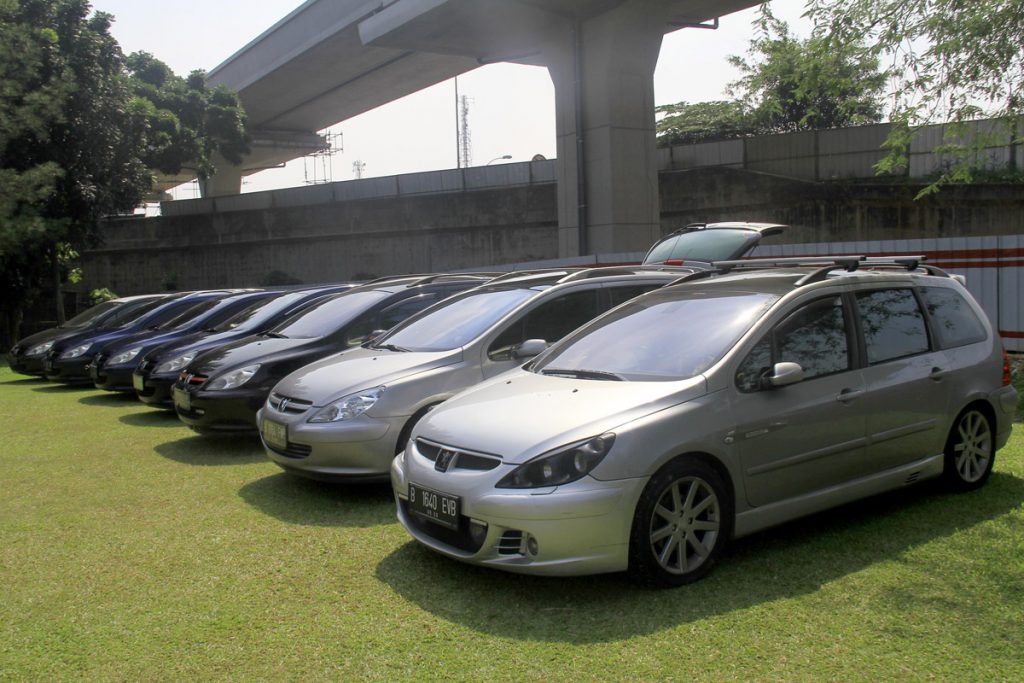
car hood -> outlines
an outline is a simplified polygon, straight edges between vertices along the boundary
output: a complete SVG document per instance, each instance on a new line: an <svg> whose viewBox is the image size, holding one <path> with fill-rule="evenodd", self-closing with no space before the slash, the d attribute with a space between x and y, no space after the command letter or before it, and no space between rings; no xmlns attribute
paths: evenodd
<svg viewBox="0 0 1024 683"><path fill-rule="evenodd" d="M414 436L421 436L452 447L499 455L508 463L521 463L541 453L612 430L621 425L673 405L696 398L706 393L706 382L702 376L680 382L629 382L586 380L541 375L515 369L457 395L427 415L414 432Z"/></svg>
<svg viewBox="0 0 1024 683"><path fill-rule="evenodd" d="M462 359L461 349L443 352L399 352L380 349L358 348L339 354L335 354L305 366L287 376L275 387L275 391L285 396L309 400L316 406L321 406L338 397L360 390L394 381L413 374L456 363Z"/></svg>
<svg viewBox="0 0 1024 683"><path fill-rule="evenodd" d="M16 345L23 352L45 342L58 340L79 334L87 328L84 326L77 326L73 327L55 327L46 329L26 337L18 341Z"/></svg>
<svg viewBox="0 0 1024 683"><path fill-rule="evenodd" d="M322 339L277 338L268 336L249 336L229 344L205 352L195 358L188 368L188 372L199 375L212 376L231 369L255 363L264 363L300 354L312 348L322 347L324 343Z"/></svg>
<svg viewBox="0 0 1024 683"><path fill-rule="evenodd" d="M217 333L210 333L202 331L190 333L180 338L167 341L147 355L147 360L159 362L172 359L192 351L199 352L218 347L251 335L251 333L230 330Z"/></svg>

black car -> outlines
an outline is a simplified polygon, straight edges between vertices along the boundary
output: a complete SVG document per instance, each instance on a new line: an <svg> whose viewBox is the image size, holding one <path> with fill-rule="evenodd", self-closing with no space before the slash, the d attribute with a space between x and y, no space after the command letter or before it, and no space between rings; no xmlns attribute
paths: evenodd
<svg viewBox="0 0 1024 683"><path fill-rule="evenodd" d="M329 298L259 335L253 335L199 355L182 371L171 392L179 419L197 431L256 431L255 415L276 383L294 370L321 358L359 346L413 314L446 297L485 282L489 277L480 275L435 275L395 278L367 284Z"/></svg>
<svg viewBox="0 0 1024 683"><path fill-rule="evenodd" d="M144 330L108 343L100 347L88 369L95 386L100 389L130 393L134 391L132 375L143 355L165 344L174 342L186 336L208 334L217 326L225 322L250 305L262 303L280 294L272 291L252 291L198 302L174 318L152 329Z"/></svg>
<svg viewBox="0 0 1024 683"><path fill-rule="evenodd" d="M178 378L180 371L202 352L217 348L242 338L268 330L307 307L328 296L350 289L352 285L334 285L286 292L270 300L257 301L207 332L196 332L153 349L145 354L139 353L142 358L132 375L132 384L139 399L148 405L163 405L172 408L171 387Z"/></svg>
<svg viewBox="0 0 1024 683"><path fill-rule="evenodd" d="M162 325L203 300L223 297L236 292L225 290L217 290L175 294L148 303L135 311L135 315L115 326L106 326L82 332L55 342L46 355L44 365L44 374L47 380L71 384L92 384L88 368L99 349L109 343L147 329Z"/></svg>
<svg viewBox="0 0 1024 683"><path fill-rule="evenodd" d="M722 222L718 223L694 223L666 235L652 246L643 260L644 265L660 264L677 266L706 264L713 261L735 260L750 255L763 238L780 234L788 226L772 223Z"/></svg>
<svg viewBox="0 0 1024 683"><path fill-rule="evenodd" d="M10 350L7 357L8 363L13 371L22 374L42 378L44 374L44 362L47 354L56 341L102 327L115 327L129 319L148 304L167 297L166 293L119 298L95 305L68 320L62 325L44 330L19 340Z"/></svg>

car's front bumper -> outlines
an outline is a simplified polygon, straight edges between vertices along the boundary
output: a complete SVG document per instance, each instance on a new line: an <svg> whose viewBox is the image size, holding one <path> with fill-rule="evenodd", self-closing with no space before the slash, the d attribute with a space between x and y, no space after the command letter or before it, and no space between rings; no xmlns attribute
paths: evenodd
<svg viewBox="0 0 1024 683"><path fill-rule="evenodd" d="M412 446L394 460L391 469L391 480L396 502L398 519L414 539L433 550L457 560L518 573L545 575L578 575L623 571L627 569L630 530L635 506L647 480L641 479L601 481L588 477L564 486L535 490L490 488L481 494L479 485L463 485L477 474L443 473L416 467L411 476L403 461L413 450ZM409 512L408 487L412 476L419 486L460 497L459 530L451 530ZM509 469L504 467L486 474L495 482Z"/></svg>
<svg viewBox="0 0 1024 683"><path fill-rule="evenodd" d="M321 481L388 480L389 467L395 453L397 437L409 417L372 418L362 415L350 421L317 424L306 422L309 414L291 415L270 409L264 405L257 417L264 446L269 458L289 473ZM264 423L268 420L287 427L286 443L268 443L264 433Z"/></svg>
<svg viewBox="0 0 1024 683"><path fill-rule="evenodd" d="M95 387L103 390L129 393L133 391L132 380L133 367L129 366L100 366L96 363L89 365L89 373Z"/></svg>
<svg viewBox="0 0 1024 683"><path fill-rule="evenodd" d="M7 361L11 369L17 373L34 377L44 377L44 355L30 356L15 354L7 354Z"/></svg>
<svg viewBox="0 0 1024 683"><path fill-rule="evenodd" d="M75 358L68 359L47 357L44 362L44 373L46 380L71 384L79 384L86 385L92 383L88 367L93 359L93 355L85 355Z"/></svg>
<svg viewBox="0 0 1024 683"><path fill-rule="evenodd" d="M185 404L180 386L176 384L172 389L172 397L178 417L187 425L199 431L256 431L256 413L266 398L270 389L250 388L210 392L199 390L188 390L188 405Z"/></svg>
<svg viewBox="0 0 1024 683"><path fill-rule="evenodd" d="M146 375L136 371L132 377L133 387L139 400L148 405L173 408L174 404L171 394L171 388L177 380L177 373L170 375Z"/></svg>

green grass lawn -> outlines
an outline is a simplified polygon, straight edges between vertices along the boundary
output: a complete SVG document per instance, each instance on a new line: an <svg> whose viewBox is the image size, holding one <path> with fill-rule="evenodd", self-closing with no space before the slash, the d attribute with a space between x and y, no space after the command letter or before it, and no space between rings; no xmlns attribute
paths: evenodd
<svg viewBox="0 0 1024 683"><path fill-rule="evenodd" d="M395 521L389 487L334 487L293 479L265 459L255 438L206 439L194 436L171 415L104 392L59 387L1 371L0 380L0 679L167 680L216 679L259 680L697 680L882 680L1021 681L1024 677L1024 429L1019 423L986 488L968 495L948 495L926 485L805 519L734 543L715 572L698 584L671 591L640 590L618 575L569 579L529 578L465 566L415 546Z"/></svg>

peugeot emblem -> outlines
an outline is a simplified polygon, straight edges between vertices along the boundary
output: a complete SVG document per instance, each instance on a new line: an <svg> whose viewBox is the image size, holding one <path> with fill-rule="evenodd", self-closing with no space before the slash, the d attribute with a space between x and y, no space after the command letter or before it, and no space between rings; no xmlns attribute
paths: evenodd
<svg viewBox="0 0 1024 683"><path fill-rule="evenodd" d="M456 455L456 451L441 449L435 461L435 470L442 472L446 472L452 463Z"/></svg>
<svg viewBox="0 0 1024 683"><path fill-rule="evenodd" d="M278 405L278 410L281 412L285 412L290 401L291 400L287 398L282 398Z"/></svg>

